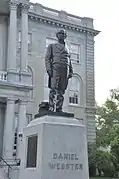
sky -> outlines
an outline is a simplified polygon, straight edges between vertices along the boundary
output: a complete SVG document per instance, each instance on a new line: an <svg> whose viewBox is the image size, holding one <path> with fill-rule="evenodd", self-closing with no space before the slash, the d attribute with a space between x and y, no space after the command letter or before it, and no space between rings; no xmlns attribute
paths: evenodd
<svg viewBox="0 0 119 179"><path fill-rule="evenodd" d="M97 103L100 104L104 103L104 102L109 95L109 90L111 89L118 88L119 86L119 18L118 20L119 14L119 0L67 0L32 0L30 1L36 3L36 2L48 7L59 10L64 10L68 12L69 13L84 17L90 17L94 19L94 28L97 30L101 31L99 35L95 37L95 94Z"/></svg>

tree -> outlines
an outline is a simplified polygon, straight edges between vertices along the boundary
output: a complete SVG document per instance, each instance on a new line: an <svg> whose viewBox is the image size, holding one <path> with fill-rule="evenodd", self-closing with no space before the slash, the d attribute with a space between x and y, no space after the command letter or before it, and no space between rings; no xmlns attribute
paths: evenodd
<svg viewBox="0 0 119 179"><path fill-rule="evenodd" d="M88 149L89 154L88 152L89 166L89 172L91 177L92 177L96 176L96 172L98 172L98 175L101 176L102 176L102 172L105 177L110 177L114 176L115 170L115 165L114 161L115 161L114 157L109 151L103 150L102 149L97 147L96 144L92 143L94 144L89 144Z"/></svg>
<svg viewBox="0 0 119 179"><path fill-rule="evenodd" d="M95 174L90 172L95 171L96 171L96 168L98 168L98 172L100 176L102 171L106 177L107 176L117 175L117 174L119 170L119 89L112 89L114 90L110 90L110 97L106 100L104 104L100 106L97 106L96 121L96 136L97 134L96 143L94 144L90 144L89 147L89 169L90 173L94 175Z"/></svg>
<svg viewBox="0 0 119 179"><path fill-rule="evenodd" d="M113 128L113 132L112 136L113 134L113 139L110 143L111 150L111 154L115 157L115 160L113 161L115 168L115 173L117 177L119 173L119 125L115 125Z"/></svg>
<svg viewBox="0 0 119 179"><path fill-rule="evenodd" d="M89 167L89 171L90 177L92 177L96 176L96 156L97 148L95 143L89 143L88 148L88 155Z"/></svg>
<svg viewBox="0 0 119 179"><path fill-rule="evenodd" d="M97 128L96 126L97 140L97 145L99 146L101 146L105 147L110 145L110 142L114 139L114 135L115 136L113 127L117 124L119 124L119 104L111 98L112 99L107 99L105 103L100 107L100 105L97 109L96 120Z"/></svg>

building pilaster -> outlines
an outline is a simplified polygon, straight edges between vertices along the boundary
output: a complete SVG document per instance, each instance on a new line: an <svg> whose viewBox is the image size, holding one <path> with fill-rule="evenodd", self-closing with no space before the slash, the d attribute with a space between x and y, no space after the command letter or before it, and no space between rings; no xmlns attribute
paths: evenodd
<svg viewBox="0 0 119 179"><path fill-rule="evenodd" d="M17 9L19 2L15 0L11 0L9 3L10 15L9 26L8 39L9 37L8 44L8 55L7 64L8 76L8 80L11 81L17 81L18 79L16 63L16 58L17 60L16 56L17 50L16 51L17 43Z"/></svg>
<svg viewBox="0 0 119 179"><path fill-rule="evenodd" d="M13 99L7 99L7 104L5 114L4 132L3 141L3 157L4 159L9 161L9 160L13 159L13 152L14 136L14 124L15 108L15 100Z"/></svg>
<svg viewBox="0 0 119 179"><path fill-rule="evenodd" d="M27 102L21 101L19 101L19 107L18 122L18 134L17 149L17 158L21 159L19 158L21 158L21 154L22 148L21 150L22 144L23 134L23 130L27 124L26 115L26 108Z"/></svg>
<svg viewBox="0 0 119 179"><path fill-rule="evenodd" d="M29 4L22 4L21 17L21 72L27 72L28 55L28 14Z"/></svg>
<svg viewBox="0 0 119 179"><path fill-rule="evenodd" d="M29 1L25 1L21 3L21 64L20 70L21 82L23 83L27 83L28 85L29 77L30 77L28 71L28 11L30 6L29 5Z"/></svg>

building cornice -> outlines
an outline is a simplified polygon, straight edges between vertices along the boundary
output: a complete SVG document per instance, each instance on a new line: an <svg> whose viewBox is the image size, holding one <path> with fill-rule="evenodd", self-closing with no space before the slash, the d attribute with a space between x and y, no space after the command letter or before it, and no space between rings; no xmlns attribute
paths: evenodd
<svg viewBox="0 0 119 179"><path fill-rule="evenodd" d="M43 16L44 15L38 15L34 13L29 12L29 19L34 20L40 23L54 26L54 27L67 29L70 30L79 32L88 34L89 35L94 36L98 35L100 31L90 28L82 26L77 25L67 22L65 22L55 19Z"/></svg>
<svg viewBox="0 0 119 179"><path fill-rule="evenodd" d="M38 22L39 23L48 24L57 28L66 28L64 29L80 32L85 33L89 35L94 36L98 35L100 31L93 29L93 19L89 18L81 17L74 15L68 13L64 11L60 11L46 7L40 4L29 3L29 0L12 0L11 3L16 2L14 3L22 4L22 8L25 7L25 10L32 6L29 11L29 18L34 20ZM4 14L5 15L9 14L8 8L9 0L6 0L6 3L2 3L0 8L1 8L0 12ZM47 14L45 11L49 11L58 15L57 18ZM80 24L79 22L75 22L72 20L70 20L73 18L77 20L75 21L80 21ZM68 17L71 18L69 21L69 19L67 20ZM4 2L4 0L1 1Z"/></svg>
<svg viewBox="0 0 119 179"><path fill-rule="evenodd" d="M7 82L1 81L0 82L0 86L1 88L5 87L7 90L7 88L12 89L16 90L15 89L17 90L26 91L34 90L33 89L34 86L32 85L27 85L19 83L12 83L5 81Z"/></svg>

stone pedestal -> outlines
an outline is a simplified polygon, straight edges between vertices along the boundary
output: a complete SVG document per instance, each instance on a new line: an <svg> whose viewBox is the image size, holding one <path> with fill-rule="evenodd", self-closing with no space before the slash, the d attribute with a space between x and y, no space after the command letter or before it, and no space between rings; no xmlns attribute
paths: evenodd
<svg viewBox="0 0 119 179"><path fill-rule="evenodd" d="M36 178L43 179L89 179L88 172L88 164L87 149L87 145L85 129L83 125L79 123L79 121L75 119L70 117L71 118L60 116L43 116L36 119L30 122L30 123L24 130L23 145L22 152L22 156L20 170L20 179L38 179Z"/></svg>

